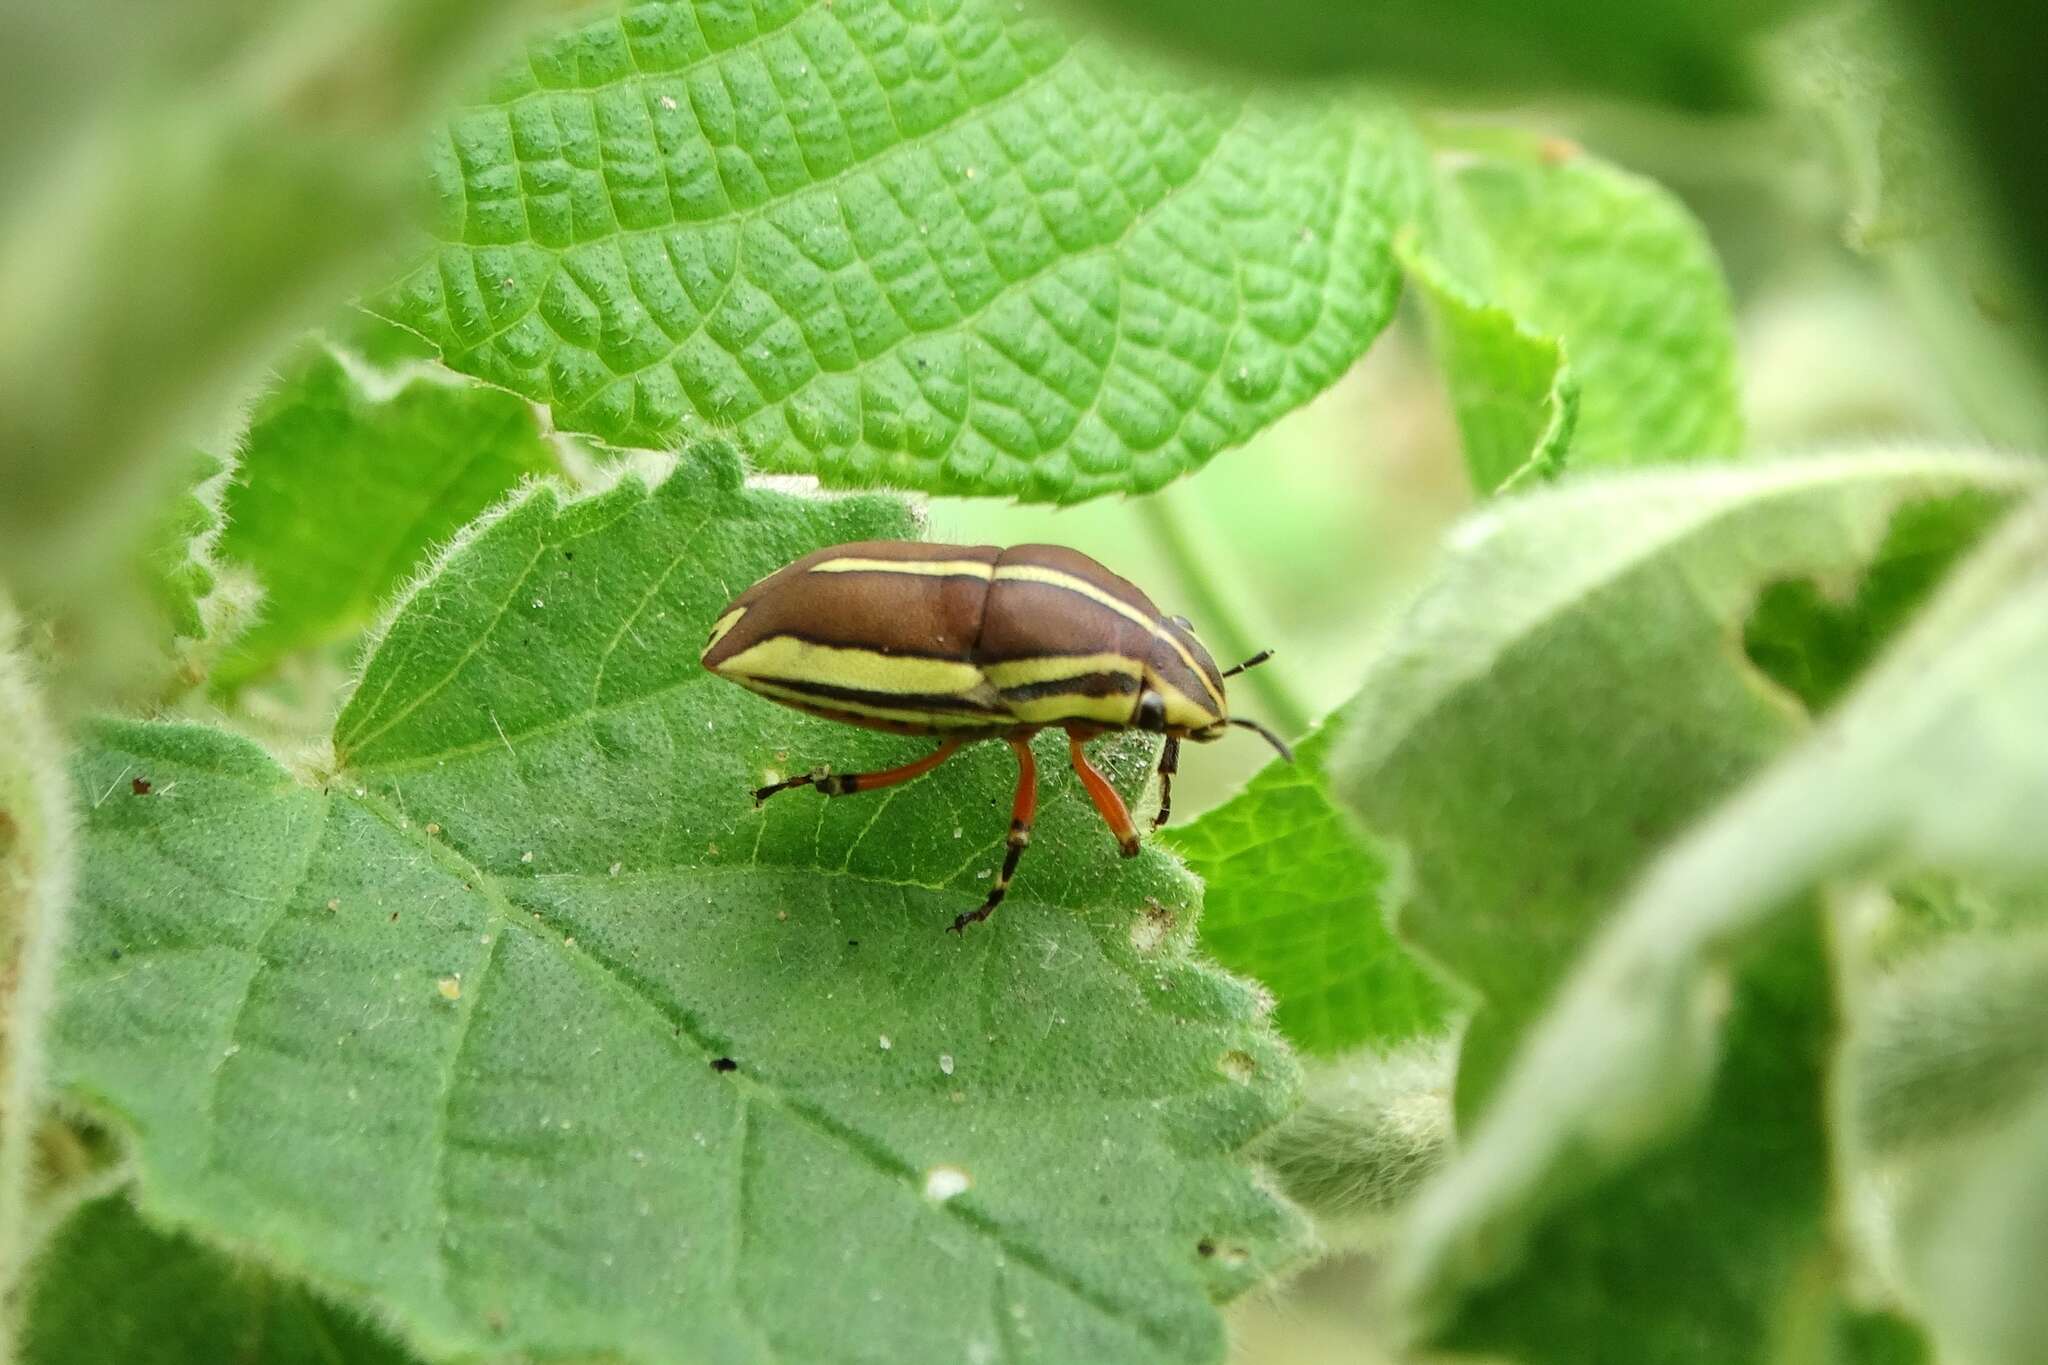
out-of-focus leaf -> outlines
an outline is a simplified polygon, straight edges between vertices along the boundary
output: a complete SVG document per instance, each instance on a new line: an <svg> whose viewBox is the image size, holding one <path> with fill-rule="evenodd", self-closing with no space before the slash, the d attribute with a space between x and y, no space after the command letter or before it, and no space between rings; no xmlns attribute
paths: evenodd
<svg viewBox="0 0 2048 1365"><path fill-rule="evenodd" d="M1526 5L1507 0L1277 0L1261 5L1219 4L1203 0L1085 0L1086 7L1173 49L1258 73L1309 76L1360 73L1427 85L1464 98L1518 94L1616 94L1703 111L1747 104L1756 96L1746 43L1756 34L1806 5L1772 0L1640 0L1593 0L1571 5Z"/></svg>
<svg viewBox="0 0 2048 1365"><path fill-rule="evenodd" d="M42 1038L73 874L72 817L60 743L20 645L21 626L5 596L0 596L0 1360L8 1360L9 1317L4 1307L28 1255L31 1150L42 1108Z"/></svg>
<svg viewBox="0 0 2048 1365"><path fill-rule="evenodd" d="M415 1358L356 1316L325 1303L304 1288L228 1258L185 1237L159 1232L140 1220L124 1194L110 1194L82 1203L46 1241L25 1300L20 1365L188 1365L233 1361L283 1365L407 1365Z"/></svg>
<svg viewBox="0 0 2048 1365"><path fill-rule="evenodd" d="M312 780L288 773L247 741L199 726L107 724L79 759L82 786L115 793L93 812L56 1036L60 1079L132 1134L147 1208L328 1284L372 1297L410 1339L455 1354L605 1355L643 1362L831 1358L851 1340L891 1360L1005 1352L1072 1361L1216 1360L1224 1347L1213 1304L1266 1276L1298 1251L1299 1221L1235 1155L1290 1103L1295 1069L1249 987L1189 959L1196 887L1164 853L1124 860L1049 745L1037 836L1002 912L960 939L943 928L978 899L998 859L1015 765L1001 746L978 746L929 779L863 800L796 794L753 809L762 772L828 761L841 770L901 761L910 744L797 716L708 675L695 660L711 621L737 589L817 544L909 532L900 504L746 491L731 452L700 448L663 482L570 501L544 483L466 531L400 605L334 729L335 770ZM1103 756L1127 792L1143 783L1152 746L1135 741ZM1149 902L1168 907L1181 927L1159 935Z"/></svg>
<svg viewBox="0 0 2048 1365"><path fill-rule="evenodd" d="M1457 1082L1461 1127L1491 1141L1465 1150L1419 1203L1396 1287L1429 1344L1544 1361L1756 1359L1784 1321L1833 1317L1828 1278L1797 1273L1825 1248L1826 1146L1821 1079L1832 1026L1830 993L1812 916L1752 951L1725 955L1710 982L1628 1001L1688 1039L1720 1022L1724 1062L1674 1046L1634 1059L1643 1089L1621 1101L1577 1107L1591 1076L1532 1094L1499 1090L1508 1062L1534 1046L1529 1032L1618 899L1663 844L1800 733L1805 710L1741 649L1744 617L1769 584L1808 579L1847 593L1884 560L1899 509L1971 491L2012 501L2043 481L2030 463L1938 452L1799 461L1585 481L1500 502L1455 536L1453 553L1369 674L1332 767L1336 790L1406 863L1413 890L1396 915L1400 935L1479 989L1484 1002L1467 1033ZM1572 1124L1576 1165L1556 1165L1505 1192L1496 1183L1533 1126ZM1575 1032L1579 1055L1601 1052Z"/></svg>
<svg viewBox="0 0 2048 1365"><path fill-rule="evenodd" d="M478 6L446 0L332 6L217 3L178 7L175 19L92 0L23 25L24 47L9 56L72 64L21 73L33 109L0 130L0 163L11 168L0 230L0 553L0 574L36 599L94 581L90 571L119 560L155 496L176 495L171 466L193 445L208 446L254 364L319 307L336 302L404 227L415 133L451 84L503 37L503 26L542 3Z"/></svg>
<svg viewBox="0 0 2048 1365"><path fill-rule="evenodd" d="M438 344L449 365L550 405L556 425L627 445L656 445L707 426L734 431L764 469L815 474L837 486L896 486L1063 502L1163 485L1305 402L1348 368L1389 319L1399 286L1390 243L1427 188L1423 148L1405 117L1390 106L1343 95L1294 101L1191 88L1184 72L1127 60L1098 42L1073 43L1035 7L983 0L913 11L884 0L783 0L755 9L705 11L672 1L644 3L537 45L485 102L461 111L434 155L441 246L375 306Z"/></svg>
<svg viewBox="0 0 2048 1365"><path fill-rule="evenodd" d="M1333 788L1411 867L1413 889L1398 911L1399 935L1478 989L1486 1002L1468 1032L1459 1075L1460 1115L1471 1116L1518 1038L1648 856L1800 731L1804 709L1741 649L1744 619L1771 584L1810 581L1846 596L1883 558L1894 515L1903 506L1970 493L2011 501L2045 476L2036 464L1946 451L1799 460L1579 482L1483 510L1454 535L1452 553L1375 664L1346 718L1346 741L1332 760Z"/></svg>
<svg viewBox="0 0 2048 1365"><path fill-rule="evenodd" d="M1199 928L1201 945L1217 962L1259 980L1276 997L1275 1021L1291 1043L1310 1054L1330 1055L1364 1045L1384 1050L1443 1031L1449 1013L1451 994L1397 943L1385 921L1386 859L1330 799L1323 767L1336 730L1328 723L1297 748L1295 764L1270 763L1236 797L1186 827L1166 829L1164 839L1204 882L1204 912Z"/></svg>
<svg viewBox="0 0 2048 1365"><path fill-rule="evenodd" d="M254 413L226 508L228 524L219 555L249 570L263 589L263 616L215 670L216 683L230 687L266 670L287 653L325 643L368 622L378 604L421 567L428 552L527 477L554 469L555 460L528 404L512 395L465 381L405 370L388 377L363 371L326 347L314 347Z"/></svg>
<svg viewBox="0 0 2048 1365"><path fill-rule="evenodd" d="M1543 1248L1533 1231L1560 1200L1594 1174L1627 1164L1694 1113L1706 1088L1739 1081L1740 1042L1718 1015L1732 964L1763 954L1816 882L1879 862L1943 866L2009 881L2039 881L2048 866L2033 816L2048 799L2048 597L2048 504L2037 502L1986 542L1825 722L1818 733L1744 788L1654 864L1520 1051L1518 1061L1449 1177L1422 1196L1396 1286L1429 1324L1440 1326ZM1971 1150L1966 1181L1948 1180L1905 1265L1936 1336L1968 1358L2001 1364L2026 1359L2047 1328L2033 1282L2044 1171L2038 1131L2025 1119ZM1915 1091L1947 1114L1916 1114L1900 1125L1897 1097L1872 1090L1868 1049L1860 1055L1862 1128L1900 1144L1926 1124L1947 1123L1951 1142L1991 1112L2025 1110L2023 1079L2037 1068L2038 1048L2007 1032L2019 1019L2007 1001L1991 1030L1950 1015L1948 1039L1971 1035L1973 1055L1952 1071L1896 1065L1890 1083L1913 1073ZM1767 1104L1798 1102L1788 1090Z"/></svg>
<svg viewBox="0 0 2048 1365"><path fill-rule="evenodd" d="M1742 445L1731 303L1720 266L1701 226L1672 192L1561 142L1497 130L1448 128L1441 135L1445 148L1434 256L1413 249L1474 477L1482 492L1556 466L1563 424L1570 440L1564 459L1575 470L1733 456Z"/></svg>

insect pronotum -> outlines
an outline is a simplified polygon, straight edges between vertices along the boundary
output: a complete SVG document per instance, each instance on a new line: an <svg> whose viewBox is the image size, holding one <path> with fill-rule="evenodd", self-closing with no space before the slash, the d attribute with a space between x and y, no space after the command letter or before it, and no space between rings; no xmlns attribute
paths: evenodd
<svg viewBox="0 0 2048 1365"><path fill-rule="evenodd" d="M1107 732L1137 728L1162 734L1160 806L1152 827L1167 821L1181 740L1214 741L1233 725L1255 730L1291 761L1288 747L1264 725L1229 714L1224 680L1270 657L1270 650L1222 671L1183 618L1164 618L1145 593L1080 552L1053 545L963 546L876 540L829 547L802 557L742 592L715 621L702 656L704 667L767 698L821 717L869 728L938 738L938 748L911 763L875 772L835 773L823 766L754 791L756 805L780 792L808 785L829 798L896 785L926 775L970 742L1001 738L1015 753L1020 773L1003 863L983 903L951 924L955 933L989 916L1002 901L1031 833L1036 803L1036 771L1030 741L1041 728L1064 728L1073 767L1126 857L1137 853L1140 841L1125 803L1083 752L1085 743Z"/></svg>

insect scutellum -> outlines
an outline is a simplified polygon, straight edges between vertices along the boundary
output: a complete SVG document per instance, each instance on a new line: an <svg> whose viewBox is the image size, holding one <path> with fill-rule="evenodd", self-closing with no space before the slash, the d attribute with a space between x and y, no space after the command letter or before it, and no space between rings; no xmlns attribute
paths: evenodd
<svg viewBox="0 0 2048 1365"><path fill-rule="evenodd" d="M1161 801L1152 828L1166 823L1181 741L1212 742L1234 727L1254 730L1291 761L1288 747L1265 725L1230 714L1224 680L1268 659L1270 650L1222 671L1183 617L1164 617L1142 591L1078 551L1052 545L960 546L874 540L813 551L747 588L714 621L701 659L706 668L771 700L822 717L872 729L938 737L934 752L897 768L840 775L822 767L758 789L756 804L779 792L807 785L830 797L895 785L927 774L969 742L1002 738L1018 757L1019 779L1003 865L981 907L954 919L954 932L988 916L1002 900L1032 830L1037 775L1029 741L1044 727L1066 730L1070 762L1126 857L1136 855L1140 841L1124 801L1086 756L1083 745L1106 732L1135 729L1161 734Z"/></svg>

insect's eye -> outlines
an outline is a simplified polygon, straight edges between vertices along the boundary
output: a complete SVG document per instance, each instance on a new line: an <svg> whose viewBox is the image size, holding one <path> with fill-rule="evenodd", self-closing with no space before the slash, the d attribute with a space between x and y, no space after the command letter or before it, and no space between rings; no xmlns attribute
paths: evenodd
<svg viewBox="0 0 2048 1365"><path fill-rule="evenodd" d="M1155 731L1164 730L1166 721L1164 699L1157 692L1147 691L1141 694L1138 704L1134 723L1137 728Z"/></svg>

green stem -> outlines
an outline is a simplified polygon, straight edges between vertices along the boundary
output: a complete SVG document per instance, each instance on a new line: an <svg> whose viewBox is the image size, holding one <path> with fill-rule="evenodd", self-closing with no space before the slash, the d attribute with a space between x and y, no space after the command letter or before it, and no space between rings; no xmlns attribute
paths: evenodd
<svg viewBox="0 0 2048 1365"><path fill-rule="evenodd" d="M1137 507L1157 547L1172 566L1199 622L1199 632L1227 667L1251 655L1260 648L1214 584L1209 561L1197 552L1184 526L1172 490L1163 490L1135 500ZM1272 726L1292 739L1306 733L1312 724L1308 709L1286 684L1281 669L1270 663L1240 675L1257 697Z"/></svg>

